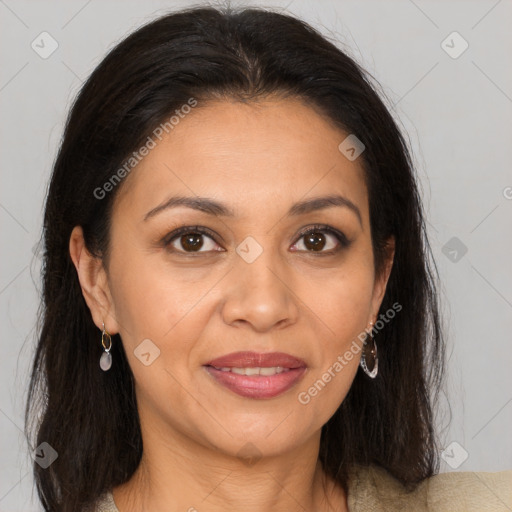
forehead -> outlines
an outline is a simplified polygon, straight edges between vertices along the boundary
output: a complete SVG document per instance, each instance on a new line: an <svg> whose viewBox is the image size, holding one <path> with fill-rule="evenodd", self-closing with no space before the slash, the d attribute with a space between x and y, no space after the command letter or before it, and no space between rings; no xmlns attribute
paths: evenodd
<svg viewBox="0 0 512 512"><path fill-rule="evenodd" d="M239 218L275 208L286 203L288 209L289 204L308 197L330 194L341 194L359 206L363 217L367 216L367 194L361 159L352 161L346 158L337 147L348 135L299 99L269 99L246 103L228 100L200 103L186 115L182 115L172 129L159 140L125 180L115 208L128 207L132 210L153 208L168 196L175 195L214 197L231 208L234 214Z"/></svg>

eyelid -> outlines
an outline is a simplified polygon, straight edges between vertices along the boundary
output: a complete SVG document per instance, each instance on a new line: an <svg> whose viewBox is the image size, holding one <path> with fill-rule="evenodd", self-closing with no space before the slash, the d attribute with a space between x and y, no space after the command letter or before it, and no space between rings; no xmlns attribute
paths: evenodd
<svg viewBox="0 0 512 512"><path fill-rule="evenodd" d="M337 249L326 251L319 251L315 253L314 251L305 251L311 254L326 255L333 254L344 248L346 248L352 243L343 232L329 225L315 224L302 229L299 233L292 245L294 245L304 236L312 232L326 232L333 235L338 241L340 245ZM162 244L166 247L170 246L172 241L181 235L189 233L198 233L207 236L219 245L216 239L217 235L211 230L203 226L194 226L183 226L175 229L170 233L165 236L162 240ZM207 251L187 252L173 249L171 251L179 254L190 255L207 254L213 252ZM214 252L221 252L223 251L212 251Z"/></svg>
<svg viewBox="0 0 512 512"><path fill-rule="evenodd" d="M218 243L215 238L216 234L208 228L201 226L188 225L177 228L173 230L162 239L162 243L167 246L176 238L181 235L189 233L199 233L208 236Z"/></svg>
<svg viewBox="0 0 512 512"><path fill-rule="evenodd" d="M335 236L338 240L342 247L348 247L351 243L347 236L341 231L329 225L316 224L308 227L300 231L299 235L294 244L298 242L301 238L311 232L326 232L331 234ZM330 251L325 251L326 255L330 253ZM310 252L314 253L313 251Z"/></svg>

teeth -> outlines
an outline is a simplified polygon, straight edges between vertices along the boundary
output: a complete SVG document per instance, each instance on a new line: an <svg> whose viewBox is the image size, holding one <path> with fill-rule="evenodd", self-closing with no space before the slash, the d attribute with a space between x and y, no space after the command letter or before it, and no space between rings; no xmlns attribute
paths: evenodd
<svg viewBox="0 0 512 512"><path fill-rule="evenodd" d="M260 371L260 368L256 367L252 368L241 369L243 368L236 369L237 370L235 373L243 374L251 376L254 375L259 375ZM234 367L232 371L235 371L235 368Z"/></svg>
<svg viewBox="0 0 512 512"><path fill-rule="evenodd" d="M259 374L264 376L268 376L284 372L285 371L289 371L289 369L288 368L284 369L283 367L271 367L267 368L260 368Z"/></svg>
<svg viewBox="0 0 512 512"><path fill-rule="evenodd" d="M290 371L290 368L276 367L252 367L248 368L226 367L213 367L224 372L230 372L235 373L240 375L253 376L257 375L266 376L270 376L284 372Z"/></svg>

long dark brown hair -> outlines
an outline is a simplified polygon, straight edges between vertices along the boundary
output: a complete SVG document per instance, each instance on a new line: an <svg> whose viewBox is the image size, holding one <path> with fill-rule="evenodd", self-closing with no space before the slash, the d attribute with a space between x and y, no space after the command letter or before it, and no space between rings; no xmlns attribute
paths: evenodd
<svg viewBox="0 0 512 512"><path fill-rule="evenodd" d="M96 193L144 142L154 129L191 98L203 103L216 97L249 101L271 94L300 98L348 134L354 134L366 147L361 157L369 198L371 231L376 273L383 271L386 239L394 235L397 251L380 311L388 311L396 301L404 308L376 337L379 350L379 374L374 381L359 370L344 402L322 429L319 456L324 469L346 489L349 470L355 465L379 465L404 484L412 486L438 471L438 451L434 425L435 404L444 370L444 344L436 289L438 276L427 237L424 216L412 161L405 139L377 91L376 81L351 58L306 23L288 15L257 8L191 8L166 15L138 29L110 51L83 86L69 114L48 190L43 225L44 257L39 336L32 369L25 417L27 440L32 448L46 441L59 455L46 470L34 462L34 474L38 493L46 512L75 512L94 501L100 494L128 480L139 465L143 448L132 373L118 335L112 340L114 364L109 372L101 372L98 363L102 351L98 330L85 303L68 247L73 226L82 226L88 251L104 259L108 255L112 203L122 183L100 199Z"/></svg>

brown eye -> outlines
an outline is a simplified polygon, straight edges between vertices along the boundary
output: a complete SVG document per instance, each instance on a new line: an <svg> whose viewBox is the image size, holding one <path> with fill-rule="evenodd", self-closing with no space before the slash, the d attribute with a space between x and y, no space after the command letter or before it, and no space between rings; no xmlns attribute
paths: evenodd
<svg viewBox="0 0 512 512"><path fill-rule="evenodd" d="M164 241L164 245L169 251L184 254L204 253L221 250L213 238L212 234L204 228L188 226L177 230L168 235Z"/></svg>
<svg viewBox="0 0 512 512"><path fill-rule="evenodd" d="M326 238L324 234L320 232L310 232L304 236L304 244L307 249L311 249L313 251L321 251L325 247L326 243Z"/></svg>
<svg viewBox="0 0 512 512"><path fill-rule="evenodd" d="M351 243L342 232L340 232L332 228L324 226L315 226L303 232L295 245L296 246L295 251L300 251L312 253L316 253L328 255L333 254L344 248L348 247Z"/></svg>
<svg viewBox="0 0 512 512"><path fill-rule="evenodd" d="M203 241L202 239L203 235L199 233L189 233L191 234L181 235L180 240L181 246L187 251L198 251L203 245Z"/></svg>

